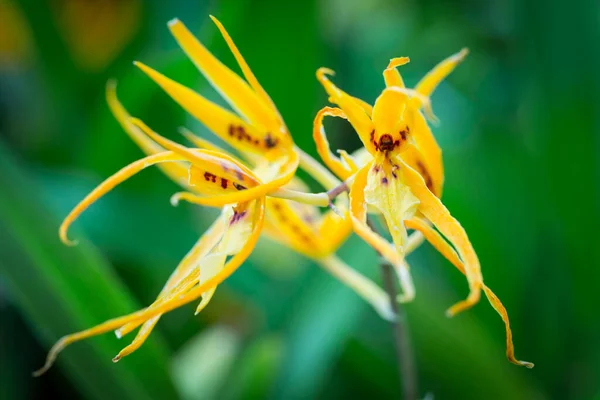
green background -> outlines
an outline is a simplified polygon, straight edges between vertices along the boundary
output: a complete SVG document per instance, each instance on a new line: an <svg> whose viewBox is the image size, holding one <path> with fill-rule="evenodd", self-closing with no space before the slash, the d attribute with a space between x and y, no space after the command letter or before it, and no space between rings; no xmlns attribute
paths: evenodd
<svg viewBox="0 0 600 400"><path fill-rule="evenodd" d="M498 1L212 1L0 1L0 104L0 397L8 399L66 397L102 399L397 398L400 393L390 327L348 289L302 257L264 239L244 266L220 288L207 310L195 318L192 304L165 316L142 349L115 365L110 360L126 343L109 334L74 345L61 354L57 366L39 380L29 374L42 365L48 347L62 335L136 309L152 301L173 268L214 217L215 211L190 206L170 207L168 196L179 189L156 170L145 171L97 203L74 226L71 236L80 239L80 245L69 249L58 242L57 227L71 208L101 180L142 155L110 115L103 96L106 80L117 78L119 96L130 112L164 135L182 141L175 129L183 124L200 133L207 133L130 63L138 59L215 100L222 102L172 40L165 23L177 15L228 66L236 65L208 15L213 14L223 22L263 86L275 101L299 146L315 155L311 120L328 99L313 74L320 65L335 69L337 85L371 103L383 88L382 71L391 57L410 56L412 62L401 70L410 87L438 61L466 46L472 53L433 96L433 107L442 124L433 130L444 151L446 174L444 202L466 229L478 253L486 282L504 302L511 318L517 357L537 364L531 371L505 361L503 324L484 298L474 309L448 320L443 310L467 294L466 279L427 244L410 257L418 296L406 309L417 360L420 393L439 399L600 399L600 322L599 313L600 255L596 238L600 214L600 6L596 0L562 1L520 0ZM379 280L375 254L354 237L339 252L356 268ZM354 150L359 143L345 123L331 122L327 124L334 146ZM6 20L19 17L24 28L11 30Z"/></svg>

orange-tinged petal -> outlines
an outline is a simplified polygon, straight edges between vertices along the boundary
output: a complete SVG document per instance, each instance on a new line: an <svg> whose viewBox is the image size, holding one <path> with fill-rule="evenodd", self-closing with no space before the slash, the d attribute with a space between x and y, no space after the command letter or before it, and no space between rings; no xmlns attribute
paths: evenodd
<svg viewBox="0 0 600 400"><path fill-rule="evenodd" d="M181 161L185 160L183 157L170 151L165 152L152 155L136 161L123 168L118 172L104 181L89 194L70 212L61 225L59 229L59 235L62 242L69 245L73 245L76 243L70 241L67 236L68 228L77 218L80 214L98 199L110 191L116 186L146 168L153 165L166 162Z"/></svg>
<svg viewBox="0 0 600 400"><path fill-rule="evenodd" d="M416 91L426 97L430 97L433 92L440 82L448 76L454 69L468 54L468 49L464 47L461 51L449 57L438 64L419 82L415 88Z"/></svg>
<svg viewBox="0 0 600 400"><path fill-rule="evenodd" d="M326 166L340 179L344 180L351 176L353 172L343 164L341 160L334 155L331 151L323 125L323 119L327 116L337 117L347 119L345 114L340 108L324 107L316 115L313 125L313 138L317 147L317 151Z"/></svg>
<svg viewBox="0 0 600 400"><path fill-rule="evenodd" d="M374 129L373 123L365 110L363 102L357 102L356 99L341 90L328 79L327 75L333 75L333 71L326 68L319 68L317 71L317 78L323 86L330 97L329 101L337 105L343 110L346 115L348 120L354 128L365 147L373 154L375 150L370 140L371 133Z"/></svg>
<svg viewBox="0 0 600 400"><path fill-rule="evenodd" d="M427 222L419 218L415 218L406 222L406 226L410 228L419 230L433 246L461 272L466 275L464 266L455 250L451 247L449 243L444 240L439 233L432 228ZM509 318L506 310L496 295L484 284L482 288L492 307L496 310L501 317L505 325L506 337L506 354L508 359L511 363L529 368L533 368L533 364L529 362L517 360L514 353L514 347L512 339L512 332L510 327Z"/></svg>
<svg viewBox="0 0 600 400"><path fill-rule="evenodd" d="M352 222L350 218L346 217L342 217L332 210L329 210L321 217L318 229L318 236L322 241L327 253L331 254L335 252L349 236L352 231Z"/></svg>
<svg viewBox="0 0 600 400"><path fill-rule="evenodd" d="M383 74L386 87L397 87L404 88L405 86L404 82L397 68L410 62L409 57L400 57L391 59L387 67L384 71Z"/></svg>
<svg viewBox="0 0 600 400"><path fill-rule="evenodd" d="M275 227L280 235L284 237L286 242L291 248L300 253L313 258L327 255L321 241L323 239L317 236L316 228L311 221L304 220L300 214L293 208L292 202L285 200L270 198L267 201L267 217L271 226Z"/></svg>
<svg viewBox="0 0 600 400"><path fill-rule="evenodd" d="M176 102L189 113L201 122L210 130L233 147L242 152L259 153L268 156L276 153L276 151L283 142L282 135L274 131L265 130L243 120L231 112L209 101L194 91L163 75L140 62L134 63L154 81Z"/></svg>
<svg viewBox="0 0 600 400"><path fill-rule="evenodd" d="M278 113L248 86L246 82L224 65L203 46L179 20L175 19L169 22L169 29L183 50L212 85L239 114L245 116L250 123L256 127L268 131L277 137L287 135L285 128L281 123Z"/></svg>
<svg viewBox="0 0 600 400"><path fill-rule="evenodd" d="M419 210L425 217L433 223L436 227L452 244L457 250L464 264L467 279L469 284L470 292L466 300L459 302L448 310L447 314L450 316L469 308L478 302L482 285L482 278L479 261L464 229L456 219L452 217L449 212L439 199L428 188L422 176L407 164L399 160L401 164L400 169L400 174L403 180L410 188L412 192L420 201Z"/></svg>

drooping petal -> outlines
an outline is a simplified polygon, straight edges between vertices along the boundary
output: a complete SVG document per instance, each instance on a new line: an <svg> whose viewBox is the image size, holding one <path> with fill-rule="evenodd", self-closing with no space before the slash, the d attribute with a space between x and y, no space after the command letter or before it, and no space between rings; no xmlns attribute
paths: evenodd
<svg viewBox="0 0 600 400"><path fill-rule="evenodd" d="M221 239L226 225L226 220L222 214L199 239L173 272L157 298L157 300L163 299L185 276L189 275L192 269L198 266L200 259L206 255ZM132 324L127 324L114 332L119 338L124 336L140 325ZM151 326L157 322L160 316L152 318L157 320ZM152 321L148 321L143 325L150 325ZM139 332L135 340L138 340Z"/></svg>
<svg viewBox="0 0 600 400"><path fill-rule="evenodd" d="M216 227L209 232L199 242L186 258L184 267L178 268L169 288L163 291L150 308L154 307L179 295L184 294L193 286L197 284L201 285L219 273L224 267L227 257L236 254L242 249L252 232L252 216L247 208L247 204L236 207L226 207L217 222ZM145 322L133 342L118 354L113 361L117 361L138 349L146 339L155 323L156 316ZM196 309L195 314L199 313L208 305L216 290L216 286L210 288L201 295L202 299ZM133 322L128 325L135 325Z"/></svg>
<svg viewBox="0 0 600 400"><path fill-rule="evenodd" d="M104 181L82 200L69 214L65 219L59 229L59 235L62 242L68 245L73 245L76 243L70 241L67 236L67 232L69 227L83 211L101 197L110 191L116 186L146 168L153 165L160 163L179 161L185 161L183 157L170 151L165 152L152 155L136 161L123 168L118 172Z"/></svg>
<svg viewBox="0 0 600 400"><path fill-rule="evenodd" d="M286 135L285 127L281 125L278 113L272 109L270 104L266 103L261 96L254 92L244 80L224 65L203 46L179 20L175 19L169 22L169 28L180 46L204 76L232 107L241 115L245 116L252 125L278 136Z"/></svg>
<svg viewBox="0 0 600 400"><path fill-rule="evenodd" d="M317 70L317 78L323 86L330 97L329 101L337 105L343 110L346 115L348 120L354 128L365 147L373 154L375 150L370 140L371 132L373 132L374 127L369 116L365 110L363 102L357 102L356 99L341 90L328 79L327 75L333 75L333 71L325 68L321 68Z"/></svg>
<svg viewBox="0 0 600 400"><path fill-rule="evenodd" d="M241 152L258 153L268 156L276 153L277 148L283 144L282 134L272 131L265 130L243 120L231 112L209 101L194 91L163 75L142 63L136 62L135 64L154 81L176 102L189 113L201 122L210 130L233 147Z"/></svg>
<svg viewBox="0 0 600 400"><path fill-rule="evenodd" d="M92 328L63 337L52 347L42 368L34 373L34 376L39 376L48 370L56 359L57 355L69 345L78 341L116 329L129 323L135 323L139 321L146 321L195 300L211 289L217 286L237 270L254 248L263 226L265 207L265 199L258 199L255 203L251 217L252 232L242 249L227 262L224 268L216 275L199 285L195 282L196 286L191 289L181 283L178 285L184 292L158 304L130 314L112 319ZM193 278L193 273L187 276Z"/></svg>
<svg viewBox="0 0 600 400"><path fill-rule="evenodd" d="M434 67L431 71L427 73L425 77L416 85L415 90L419 93L426 97L430 97L433 92L440 82L448 76L454 69L468 54L468 49L464 48L461 51L447 58Z"/></svg>
<svg viewBox="0 0 600 400"><path fill-rule="evenodd" d="M449 243L444 240L439 233L432 228L427 222L419 218L415 218L406 222L407 227L419 230L433 246L461 272L466 275L466 271L463 264L455 250L451 247ZM533 364L529 362L517 360L514 353L514 347L512 339L512 332L510 327L509 318L505 308L496 295L484 284L482 288L491 305L498 313L501 317L505 325L506 337L506 354L508 359L511 363L529 368L533 368Z"/></svg>
<svg viewBox="0 0 600 400"><path fill-rule="evenodd" d="M470 292L466 300L461 301L450 308L446 313L450 316L469 308L479 301L482 284L482 277L478 258L472 246L464 229L460 224L449 212L439 199L428 188L422 176L408 165L400 160L400 175L405 183L410 187L411 191L420 201L419 210L425 217L433 223L436 227L452 244L456 249L465 267L466 275L469 284Z"/></svg>

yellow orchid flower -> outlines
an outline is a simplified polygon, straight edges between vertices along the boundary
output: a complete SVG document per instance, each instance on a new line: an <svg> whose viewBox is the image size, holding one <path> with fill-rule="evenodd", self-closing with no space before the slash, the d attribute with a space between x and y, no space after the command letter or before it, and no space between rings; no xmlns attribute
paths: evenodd
<svg viewBox="0 0 600 400"><path fill-rule="evenodd" d="M234 53L250 86L217 60L176 20L169 24L174 35L199 68L239 113L240 117L210 102L194 92L139 63L136 64L177 101L215 133L256 164L253 171L222 150L186 132L183 133L201 148L188 148L160 136L141 121L131 117L117 99L114 82L109 83L107 93L108 103L118 121L147 156L127 166L103 182L79 203L65 219L59 230L61 241L72 245L67 236L68 228L85 209L116 186L147 167L157 165L173 180L190 191L174 194L172 203L185 200L193 203L224 208L219 218L199 240L174 271L154 303L142 310L107 321L92 328L63 337L52 347L43 368L34 374L40 375L50 368L59 353L69 344L113 330L119 338L139 328L135 339L114 358L115 362L139 348L147 338L163 313L200 298L196 312L200 312L209 302L217 287L241 265L253 249L265 223L265 212L269 210L268 231L281 242L318 261L322 266L365 298L383 316L390 319L393 315L388 297L378 286L332 255L351 232L351 223L330 213L311 219L299 217L307 212L316 215L316 208L299 210L293 202L265 197L270 195L294 199L325 206L331 201L326 194L318 195L281 188L294 178L295 171L300 161L323 184L330 187L340 183L326 169L295 147L279 114L266 93L260 86L220 23L213 18ZM300 184L296 178L291 185L297 189Z"/></svg>
<svg viewBox="0 0 600 400"><path fill-rule="evenodd" d="M342 183L314 160L295 146L277 110L264 90L260 85L222 25L213 18L235 57L251 87L235 76L238 86L234 87L228 79L233 73L212 56L187 30L180 21L172 21L169 25L175 36L199 68L213 84L236 109L241 109L234 104L246 104L245 109L253 109L255 102L264 105L258 111L246 112L247 115L267 115L266 119L256 118L245 125L234 115L213 104L198 94L144 66L141 68L182 106L216 134L240 153L253 166L253 172L265 182L272 180L283 160L296 158L292 153L296 153L301 166L327 189ZM265 231L273 239L309 257L353 289L370 303L380 315L389 319L393 316L387 295L372 282L352 269L334 256L336 250L352 231L350 220L341 218L332 211L322 216L314 206L300 204L281 199L268 198ZM115 83L110 82L107 89L107 101L114 115L128 134L148 156L165 150L163 137L160 144L152 140L131 123L130 116L116 97ZM159 167L172 179L187 190L171 197L174 204L182 200L198 204L213 205L205 198L197 196L197 191L186 182L186 168L176 164L163 164ZM311 202L324 206L330 201L324 197L311 198L302 182L296 177L281 190L274 191L269 195ZM196 146L228 154L225 150L197 137L187 130L182 128L181 133ZM240 127L258 137L267 125L271 132L286 133L276 138L270 133L255 146L256 140L249 140L243 133L241 141L239 135ZM407 265L403 263L400 273L406 299L411 298L414 291L412 284L406 277ZM217 117L222 117L220 121L235 120L234 127L225 129L223 122L215 122ZM235 93L246 93L247 101L237 100ZM262 145L270 140L277 144L273 147ZM337 211L348 208L346 204L337 207ZM227 95L227 90L235 90L233 95ZM418 237L413 244L418 245ZM227 82L227 88L222 85ZM310 214L312 218L305 218Z"/></svg>
<svg viewBox="0 0 600 400"><path fill-rule="evenodd" d="M298 165L304 169L328 190L342 183L295 145L283 120L269 96L259 83L231 38L220 22L211 16L232 52L247 82L243 80L212 55L187 29L179 20L170 21L169 27L174 37L205 77L223 96L240 117L210 102L195 92L140 63L135 63L184 109L255 165L254 172L265 182L272 182L279 185L293 175ZM292 214L299 205L271 198L267 202L268 226L275 225L269 231L280 232L271 236L314 260L366 298L380 314L389 318L392 314L382 296L366 278L358 279L355 271L331 256L352 231L349 220L340 220L332 211L308 224ZM148 155L157 151L157 143L147 142L147 137L136 132L134 127L127 123L127 113L117 100L114 88L109 87L108 101L115 115L125 130ZM306 191L288 191L289 187L285 186L269 195L324 206L330 201L323 197L301 194ZM402 299L408 301L414 297L414 291L407 264L402 260L393 259L393 263L400 278L404 293ZM191 192L175 194L173 201L185 200L196 204L211 205L215 204L195 195L192 187ZM163 171L189 190L179 172L167 170L173 166L164 166ZM198 147L207 147L206 143L187 131L183 134ZM420 242L420 236L415 236L412 241L414 249ZM226 153L223 149L210 145L208 147ZM320 235L325 231L336 233L325 235L325 239ZM280 179L272 179L277 174Z"/></svg>
<svg viewBox="0 0 600 400"><path fill-rule="evenodd" d="M422 113L421 108L433 119L429 98L436 87L469 53L464 49L440 63L420 81L414 89L407 89L400 74L396 68L409 62L408 56L392 59L383 74L386 87L376 100L373 106L344 92L332 83L327 76L334 74L331 70L322 68L317 71L317 77L329 96L329 101L339 107L325 107L319 111L315 119L313 133L319 154L327 166L340 178L350 183L350 212L354 231L389 260L395 257L400 260L406 256L407 240L407 228L420 231L433 246L459 269L467 278L470 290L469 296L449 309L446 315L451 316L472 306L479 301L481 289L502 318L506 328L507 356L511 363L532 368L533 363L516 360L507 312L498 298L483 282L479 261L464 229L440 201L444 175L441 151ZM357 133L364 146L360 159L341 151L339 159L331 151L323 126L323 120L327 115L348 120ZM366 222L368 210L382 215L392 237L393 245L370 229Z"/></svg>

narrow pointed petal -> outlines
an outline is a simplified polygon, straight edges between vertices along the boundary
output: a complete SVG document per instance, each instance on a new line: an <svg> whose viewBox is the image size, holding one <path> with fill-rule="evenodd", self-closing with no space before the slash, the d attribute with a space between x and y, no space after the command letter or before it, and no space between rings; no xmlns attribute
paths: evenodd
<svg viewBox="0 0 600 400"><path fill-rule="evenodd" d="M270 130L272 134L285 134L285 128L281 125L278 114L256 93L252 90L244 80L224 65L205 48L191 33L180 20L175 19L169 22L169 28L180 46L200 71L213 86L238 113L245 116L252 125L265 130Z"/></svg>
<svg viewBox="0 0 600 400"><path fill-rule="evenodd" d="M220 207L231 204L249 201L260 198L278 190L282 186L291 180L294 176L298 163L297 154L292 153L289 159L283 164L277 177L269 182L265 183L236 192L207 196L197 196L192 193L184 192L176 193L172 198L172 203L177 204L180 200L184 200L196 204L212 207Z"/></svg>
<svg viewBox="0 0 600 400"><path fill-rule="evenodd" d="M119 101L116 94L116 81L108 81L106 89L106 96L109 107L115 118L119 123L127 134L138 146L147 155L157 154L166 150L163 147L154 142L137 127L130 122L131 116ZM181 186L187 189L187 166L183 163L163 163L158 166L167 176Z"/></svg>
<svg viewBox="0 0 600 400"><path fill-rule="evenodd" d="M139 128L147 135L162 146L180 155L192 164L189 171L189 185L193 187L195 191L208 195L218 195L215 197L222 200L231 198L244 199L223 204L229 204L241 201L248 201L258 197L252 192L247 191L248 188L258 189L259 182L254 173L243 164L225 154L209 150L201 150L191 149L165 138L153 131L140 120L132 119L132 123Z"/></svg>
<svg viewBox="0 0 600 400"><path fill-rule="evenodd" d="M464 229L460 224L450 213L442 203L428 188L422 176L408 165L402 162L400 169L400 173L404 182L410 187L411 191L420 201L419 210L425 217L433 223L436 227L452 244L456 248L465 267L466 276L469 284L470 292L466 300L460 302L451 307L447 313L450 316L469 308L479 301L483 278L482 278L479 261Z"/></svg>
<svg viewBox="0 0 600 400"><path fill-rule="evenodd" d="M436 249L439 252L447 259L462 273L467 275L463 264L455 250L451 247L449 243L444 240L439 233L432 228L425 220L415 218L406 222L407 227L419 230ZM506 355L510 362L517 365L524 366L528 368L533 368L533 364L529 362L517 360L514 353L514 347L512 337L512 333L507 312L503 305L496 295L484 284L482 287L487 298L491 305L498 313L501 317L505 325L506 335Z"/></svg>
<svg viewBox="0 0 600 400"><path fill-rule="evenodd" d="M167 281L156 300L160 300L165 296L186 276L190 274L192 269L198 266L200 261L221 239L227 222L222 214L199 239L178 265ZM118 329L115 333L119 339L135 329L140 324L128 324ZM144 324L151 324L150 320Z"/></svg>
<svg viewBox="0 0 600 400"><path fill-rule="evenodd" d="M274 112L279 116L279 113L270 97L260 84L253 73L228 33L224 27L218 19L211 15L210 17L218 28L241 69L244 76L249 84L257 95L263 100L265 104L269 105ZM281 125L285 125L283 121L280 116L280 121Z"/></svg>
<svg viewBox="0 0 600 400"><path fill-rule="evenodd" d="M68 245L73 245L76 243L70 241L67 236L68 229L81 213L87 209L92 204L101 197L113 189L114 187L123 182L147 167L160 163L186 160L184 158L170 151L166 152L155 154L136 161L123 168L118 172L103 182L89 194L70 212L61 225L59 229L59 235L62 242Z"/></svg>
<svg viewBox="0 0 600 400"><path fill-rule="evenodd" d="M237 254L232 257L222 270L218 274L199 285L194 281L195 287L191 288L183 284L183 280L177 287L181 293L157 305L120 317L115 318L89 329L63 337L52 347L47 357L45 365L39 370L34 373L35 377L45 373L53 364L58 354L69 345L84 339L114 330L131 322L146 321L172 310L197 299L204 293L214 288L236 271L239 266L243 263L254 248L258 240L263 225L265 209L265 199L259 199L254 206L252 216L252 231L248 240Z"/></svg>
<svg viewBox="0 0 600 400"><path fill-rule="evenodd" d="M192 90L170 79L142 63L137 62L134 64L153 80L177 103L219 137L236 149L242 152L259 153L264 154L269 153L275 153L276 148L282 146L284 142L288 140L283 134L258 127L241 119L233 113L211 102Z"/></svg>
<svg viewBox="0 0 600 400"><path fill-rule="evenodd" d="M464 48L461 51L449 57L438 64L419 82L415 88L416 91L426 97L430 97L433 92L440 82L446 78L454 69L468 54L468 49Z"/></svg>

